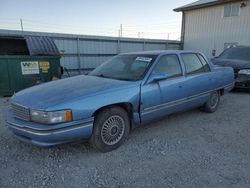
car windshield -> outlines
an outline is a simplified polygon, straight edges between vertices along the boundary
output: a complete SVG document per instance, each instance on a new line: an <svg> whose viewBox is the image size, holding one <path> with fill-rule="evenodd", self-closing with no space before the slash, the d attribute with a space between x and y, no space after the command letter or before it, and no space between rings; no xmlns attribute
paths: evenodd
<svg viewBox="0 0 250 188"><path fill-rule="evenodd" d="M250 61L250 47L248 48L230 48L225 50L218 58L221 59L228 59L241 60Z"/></svg>
<svg viewBox="0 0 250 188"><path fill-rule="evenodd" d="M137 55L132 54L134 55L129 54L131 55L118 55L104 63L88 74L88 75L120 80L133 81L139 80L142 79L150 66L155 60L157 56L158 55L144 55L146 54L141 55L137 54Z"/></svg>

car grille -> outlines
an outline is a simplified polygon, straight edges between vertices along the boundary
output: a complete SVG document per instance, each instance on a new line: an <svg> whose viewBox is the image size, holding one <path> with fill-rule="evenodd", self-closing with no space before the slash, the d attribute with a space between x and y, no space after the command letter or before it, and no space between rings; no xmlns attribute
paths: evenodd
<svg viewBox="0 0 250 188"><path fill-rule="evenodd" d="M30 121L30 112L29 108L21 106L21 105L16 104L12 103L11 105L12 107L13 113L15 117L26 121Z"/></svg>
<svg viewBox="0 0 250 188"><path fill-rule="evenodd" d="M243 82L248 80L250 78L246 75L242 74L238 74L237 79L236 77L236 82Z"/></svg>

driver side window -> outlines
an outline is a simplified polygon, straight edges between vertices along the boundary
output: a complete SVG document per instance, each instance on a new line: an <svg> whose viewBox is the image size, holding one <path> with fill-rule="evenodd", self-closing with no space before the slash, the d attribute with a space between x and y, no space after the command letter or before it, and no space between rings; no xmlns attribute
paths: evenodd
<svg viewBox="0 0 250 188"><path fill-rule="evenodd" d="M167 74L168 78L170 78L182 76L182 72L179 60L177 56L175 55L166 55L161 57L154 69L155 72L161 72Z"/></svg>

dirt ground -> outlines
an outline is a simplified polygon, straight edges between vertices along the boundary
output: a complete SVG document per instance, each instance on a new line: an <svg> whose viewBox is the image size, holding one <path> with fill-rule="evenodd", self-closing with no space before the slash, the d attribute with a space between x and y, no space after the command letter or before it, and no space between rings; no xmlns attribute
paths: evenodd
<svg viewBox="0 0 250 188"><path fill-rule="evenodd" d="M13 134L9 131L3 117L4 111L10 103L4 99L0 99L0 188L25 187L61 187L165 187L241 187L250 187L250 93L237 93L233 92L223 97L218 111L212 114L203 113L197 109L169 116L162 120L138 128L133 130L125 144L118 149L109 153L101 153L93 149L86 143L74 143L48 148L42 148L24 143L15 138Z"/></svg>

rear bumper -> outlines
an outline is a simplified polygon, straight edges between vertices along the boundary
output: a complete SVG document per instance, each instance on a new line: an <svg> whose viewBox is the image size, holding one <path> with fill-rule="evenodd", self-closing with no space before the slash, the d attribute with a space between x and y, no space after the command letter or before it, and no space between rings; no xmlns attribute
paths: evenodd
<svg viewBox="0 0 250 188"><path fill-rule="evenodd" d="M93 127L93 118L88 119L80 121L75 121L68 123L59 124L54 126L55 125L43 125L30 122L26 122L13 117L11 111L9 111L6 117L6 121L10 130L21 140L35 145L42 146L46 147L73 141L83 139L87 139L91 136Z"/></svg>
<svg viewBox="0 0 250 188"><path fill-rule="evenodd" d="M229 92L234 88L235 84L235 82L231 83L225 86L224 89L224 93L228 93Z"/></svg>

